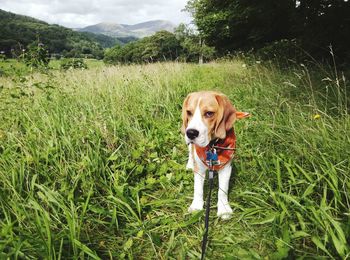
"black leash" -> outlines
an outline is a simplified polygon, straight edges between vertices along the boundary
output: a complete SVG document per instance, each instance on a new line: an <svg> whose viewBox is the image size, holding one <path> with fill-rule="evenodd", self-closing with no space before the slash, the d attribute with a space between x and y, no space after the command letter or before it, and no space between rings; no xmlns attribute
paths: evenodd
<svg viewBox="0 0 350 260"><path fill-rule="evenodd" d="M213 183L214 170L210 169L208 173L209 177L209 193L207 197L206 206L205 225L205 231L203 235L202 246L201 260L203 260L205 256L205 254L207 243L208 238L209 220L210 206L211 194Z"/></svg>
<svg viewBox="0 0 350 260"><path fill-rule="evenodd" d="M203 260L205 256L205 253L207 245L208 236L209 222L210 204L213 181L214 172L216 172L214 169L214 165L218 165L218 156L216 150L213 146L218 142L218 139L213 141L209 144L210 149L206 152L206 159L208 166L209 188L209 192L206 203L205 227L205 231L203 235L202 243L202 247L201 260Z"/></svg>
<svg viewBox="0 0 350 260"><path fill-rule="evenodd" d="M207 245L208 239L209 219L210 207L211 195L213 184L213 178L215 173L217 173L217 171L213 169L215 165L219 165L220 163L216 149L227 150L235 150L235 148L229 148L217 146L215 145L218 143L219 139L217 139L212 141L209 145L210 149L206 152L206 160L208 167L209 187L209 191L206 203L205 227L205 231L203 235L202 246L201 260L203 260L205 256L205 253Z"/></svg>
<svg viewBox="0 0 350 260"><path fill-rule="evenodd" d="M202 245L202 249L201 260L203 260L205 256L205 252L206 250L208 237L209 221L210 206L211 194L212 190L214 173L216 172L214 169L214 165L215 165L219 164L218 157L216 150L213 146L217 143L217 141L210 143L210 148L206 153L206 160L208 165L209 191L209 192L206 203L205 227L205 231L203 235Z"/></svg>

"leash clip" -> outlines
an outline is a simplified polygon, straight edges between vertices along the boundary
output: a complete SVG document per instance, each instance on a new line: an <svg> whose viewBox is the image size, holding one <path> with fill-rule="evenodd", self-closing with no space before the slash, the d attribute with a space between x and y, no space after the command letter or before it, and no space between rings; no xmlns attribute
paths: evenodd
<svg viewBox="0 0 350 260"><path fill-rule="evenodd" d="M210 170L209 169L208 174L209 179L213 179L214 175L214 170Z"/></svg>

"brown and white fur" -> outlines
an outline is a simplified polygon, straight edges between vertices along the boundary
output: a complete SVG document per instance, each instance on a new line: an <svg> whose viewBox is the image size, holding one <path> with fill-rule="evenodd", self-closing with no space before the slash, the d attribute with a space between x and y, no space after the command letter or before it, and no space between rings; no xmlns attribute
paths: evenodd
<svg viewBox="0 0 350 260"><path fill-rule="evenodd" d="M186 168L194 170L194 193L193 200L188 210L190 212L203 209L204 200L203 199L203 189L205 177L205 173L207 168L197 155L193 144L203 147L207 146L211 140L216 138L225 139L227 131L231 129L237 117L236 110L226 96L221 93L212 91L203 91L199 92L194 92L189 94L184 101L182 111L182 116L183 124L181 130L185 137L186 144L188 144L189 156L188 162ZM223 168L218 171L219 184L217 208L217 215L223 219L229 219L233 213L228 201L228 194L229 182L232 169L230 161Z"/></svg>

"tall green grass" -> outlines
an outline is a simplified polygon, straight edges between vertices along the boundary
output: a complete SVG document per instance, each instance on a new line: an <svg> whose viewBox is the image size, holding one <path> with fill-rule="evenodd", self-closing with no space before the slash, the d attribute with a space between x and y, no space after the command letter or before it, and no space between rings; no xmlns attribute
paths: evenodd
<svg viewBox="0 0 350 260"><path fill-rule="evenodd" d="M78 258L185 259L199 257L201 236L203 232L203 212L188 214L187 208L191 200L193 186L192 173L185 171L187 148L179 131L182 101L188 92L203 89L215 89L227 94L239 110L252 112L253 117L236 123L238 147L229 197L234 212L231 221L217 220L212 210L208 258L264 258L275 259L300 257L315 258L349 258L350 227L349 194L350 145L347 82L341 73L321 67L295 66L283 71L270 64L247 65L239 61L207 64L202 66L174 63L108 67L97 67L93 69L9 77L0 80L0 258L48 258L55 259Z"/></svg>
<svg viewBox="0 0 350 260"><path fill-rule="evenodd" d="M0 58L0 77L17 75L17 77L23 76L31 73L37 69L25 65L24 61L19 61L15 59L11 59L1 60ZM58 60L56 59L51 59L48 65L48 68L41 68L42 71L45 72L49 70L60 70L63 59ZM104 66L104 64L102 60L90 59L83 59L86 64L88 68L99 68Z"/></svg>

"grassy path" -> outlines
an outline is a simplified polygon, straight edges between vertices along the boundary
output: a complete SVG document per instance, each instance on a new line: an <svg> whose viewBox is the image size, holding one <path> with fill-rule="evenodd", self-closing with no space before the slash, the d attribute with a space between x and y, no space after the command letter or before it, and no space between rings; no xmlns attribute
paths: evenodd
<svg viewBox="0 0 350 260"><path fill-rule="evenodd" d="M350 221L350 161L350 120L347 110L349 103L344 80L322 69L309 69L303 66L281 71L272 66L250 65L237 62L207 64L202 66L172 63L121 67L99 67L83 71L54 72L47 75L34 74L26 77L0 78L0 257L41 258L61 259L80 258L190 259L200 257L200 242L203 229L203 212L188 214L187 208L191 200L193 184L192 174L185 171L187 148L180 133L180 114L182 102L188 92L201 89L214 89L226 93L238 109L251 112L253 116L237 123L238 149L229 197L235 216L226 222L217 219L212 210L208 259L281 258L298 256L344 258L349 257Z"/></svg>

